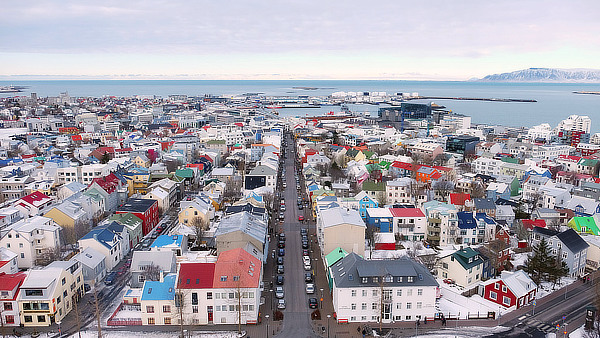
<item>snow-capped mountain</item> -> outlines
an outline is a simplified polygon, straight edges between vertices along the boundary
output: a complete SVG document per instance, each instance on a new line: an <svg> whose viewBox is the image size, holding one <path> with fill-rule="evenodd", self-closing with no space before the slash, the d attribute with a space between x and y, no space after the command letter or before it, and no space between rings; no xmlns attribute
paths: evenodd
<svg viewBox="0 0 600 338"><path fill-rule="evenodd" d="M594 69L564 69L542 68L529 68L508 73L496 74L486 76L483 78L475 81L496 82L583 82L600 82L600 70Z"/></svg>

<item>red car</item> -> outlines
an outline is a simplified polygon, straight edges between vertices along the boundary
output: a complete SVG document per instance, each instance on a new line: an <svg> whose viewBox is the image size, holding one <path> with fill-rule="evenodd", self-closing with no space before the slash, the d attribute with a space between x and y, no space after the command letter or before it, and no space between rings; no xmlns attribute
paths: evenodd
<svg viewBox="0 0 600 338"><path fill-rule="evenodd" d="M305 220L304 219L304 217L302 216L298 216L298 220L301 221Z"/></svg>

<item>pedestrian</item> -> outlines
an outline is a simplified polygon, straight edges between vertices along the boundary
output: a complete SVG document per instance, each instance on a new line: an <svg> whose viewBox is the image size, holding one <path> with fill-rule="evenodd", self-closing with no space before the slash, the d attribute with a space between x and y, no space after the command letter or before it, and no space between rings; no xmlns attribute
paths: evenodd
<svg viewBox="0 0 600 338"><path fill-rule="evenodd" d="M419 326L420 326L420 318L418 318L416 322L416 325Z"/></svg>
<svg viewBox="0 0 600 338"><path fill-rule="evenodd" d="M424 319L424 323L426 326L427 322L427 318L425 315Z"/></svg>
<svg viewBox="0 0 600 338"><path fill-rule="evenodd" d="M361 330L360 326L357 327L357 331L360 335Z"/></svg>

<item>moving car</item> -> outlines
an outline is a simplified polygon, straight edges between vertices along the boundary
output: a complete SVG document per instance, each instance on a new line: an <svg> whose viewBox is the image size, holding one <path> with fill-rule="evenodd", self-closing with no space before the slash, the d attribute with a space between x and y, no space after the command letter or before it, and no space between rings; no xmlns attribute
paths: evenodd
<svg viewBox="0 0 600 338"><path fill-rule="evenodd" d="M304 217L301 215L299 216L298 217L298 221L304 221Z"/></svg>

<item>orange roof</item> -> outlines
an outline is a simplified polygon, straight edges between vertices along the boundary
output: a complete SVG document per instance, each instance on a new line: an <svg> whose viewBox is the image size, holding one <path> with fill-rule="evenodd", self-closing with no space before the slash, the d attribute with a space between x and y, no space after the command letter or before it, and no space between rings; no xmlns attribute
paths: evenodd
<svg viewBox="0 0 600 338"><path fill-rule="evenodd" d="M251 288L259 287L261 267L261 262L257 258L240 248L224 251L219 256L216 263L213 284L213 288L232 288L236 287Z"/></svg>

